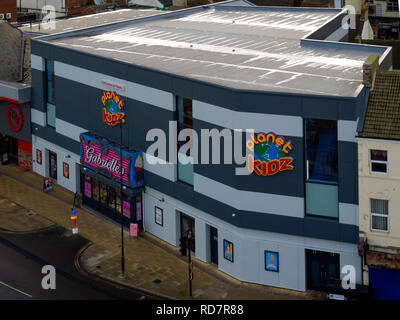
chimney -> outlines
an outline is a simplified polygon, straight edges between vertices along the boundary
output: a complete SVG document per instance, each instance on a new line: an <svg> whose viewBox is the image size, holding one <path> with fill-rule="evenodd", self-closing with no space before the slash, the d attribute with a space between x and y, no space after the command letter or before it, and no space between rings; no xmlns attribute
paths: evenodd
<svg viewBox="0 0 400 320"><path fill-rule="evenodd" d="M363 65L363 84L367 87L372 88L373 86L374 81L376 73L376 72L379 68L379 55L377 54L371 54L365 61Z"/></svg>

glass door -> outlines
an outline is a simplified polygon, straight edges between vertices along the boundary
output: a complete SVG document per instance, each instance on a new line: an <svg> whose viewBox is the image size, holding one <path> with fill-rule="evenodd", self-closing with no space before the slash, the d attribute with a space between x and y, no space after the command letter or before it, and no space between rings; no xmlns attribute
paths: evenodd
<svg viewBox="0 0 400 320"><path fill-rule="evenodd" d="M57 154L51 151L49 151L49 176L53 179L57 180Z"/></svg>

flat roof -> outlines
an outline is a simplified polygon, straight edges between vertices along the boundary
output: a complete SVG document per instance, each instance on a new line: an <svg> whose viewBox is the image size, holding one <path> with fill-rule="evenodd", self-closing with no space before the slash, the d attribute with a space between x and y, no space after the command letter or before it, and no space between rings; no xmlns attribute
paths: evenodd
<svg viewBox="0 0 400 320"><path fill-rule="evenodd" d="M214 5L176 11L152 17L95 28L40 38L51 44L140 66L210 83L242 90L283 92L354 97L362 83L362 64L370 54L377 53L381 56L387 47L381 47L324 41L302 40L307 35L317 30L331 19L342 13L341 9L224 6Z"/></svg>
<svg viewBox="0 0 400 320"><path fill-rule="evenodd" d="M120 9L116 10L112 10L94 14L70 18L58 19L55 22L55 29L48 28L49 23L34 23L30 26L29 22L18 28L24 32L30 32L48 34L54 34L64 32L68 32L84 28L100 26L114 22L119 22L158 14L163 13L163 11L152 9Z"/></svg>

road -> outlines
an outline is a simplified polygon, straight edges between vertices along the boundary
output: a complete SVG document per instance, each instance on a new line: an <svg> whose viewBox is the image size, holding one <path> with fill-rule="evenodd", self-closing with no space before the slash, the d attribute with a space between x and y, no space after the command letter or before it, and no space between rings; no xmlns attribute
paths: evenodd
<svg viewBox="0 0 400 320"><path fill-rule="evenodd" d="M72 235L71 231L58 226L50 230L29 234L7 234L0 232L0 300L39 300L64 299L83 300L87 299L94 300L101 299L114 300L141 299L153 299L132 289L114 285L108 282L85 276L75 268L75 258L78 251L89 242L78 235ZM56 273L56 289L43 289L41 283L44 276L41 272L44 265L51 265L55 267Z"/></svg>

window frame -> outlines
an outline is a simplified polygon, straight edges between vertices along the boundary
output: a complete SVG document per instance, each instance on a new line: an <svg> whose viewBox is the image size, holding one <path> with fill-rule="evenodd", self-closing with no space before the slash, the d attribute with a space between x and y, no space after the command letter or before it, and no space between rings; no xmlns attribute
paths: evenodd
<svg viewBox="0 0 400 320"><path fill-rule="evenodd" d="M389 211L390 213L389 204L389 200L385 199L383 199L369 198L370 206L370 230L373 232L388 233L390 232L389 217ZM387 201L388 213L386 214L372 212L372 200L376 200ZM373 226L372 219L373 221L373 216L378 217L383 217L387 219L387 230L378 229L374 229Z"/></svg>
<svg viewBox="0 0 400 320"><path fill-rule="evenodd" d="M369 149L369 164L370 174L387 175L388 175L388 152L387 150ZM382 151L386 152L386 161L378 160L372 160L372 154L371 154L373 150L378 151ZM374 163L381 164L385 164L386 166L386 170L385 172L373 171L372 168L372 164Z"/></svg>

